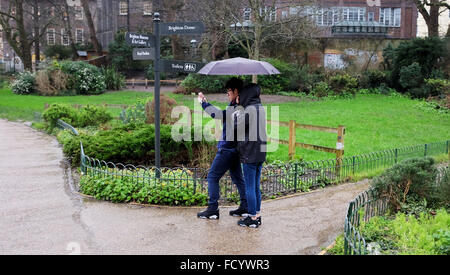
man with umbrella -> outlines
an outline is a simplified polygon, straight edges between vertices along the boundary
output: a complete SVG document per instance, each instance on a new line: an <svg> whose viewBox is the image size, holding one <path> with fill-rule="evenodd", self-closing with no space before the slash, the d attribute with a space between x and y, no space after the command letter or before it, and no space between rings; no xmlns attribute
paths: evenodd
<svg viewBox="0 0 450 275"><path fill-rule="evenodd" d="M241 105L241 111L238 109L232 114L233 120L228 119L228 123L224 123L224 134L226 124L236 126L234 130L237 131L233 137L237 141L238 151L238 160L243 163L246 191L246 206L251 213L246 218L239 221L237 225L257 228L261 224L260 209L261 202L260 179L262 164L265 160L266 154L264 149L267 139L265 131L265 114L260 99L260 87L256 84L251 84L243 89L237 89L239 96L235 94L235 100ZM278 70L270 64L266 62L241 58L233 58L231 59L211 62L204 66L198 73L209 75L256 75L281 74ZM239 131L239 125L244 125L244 131ZM242 208L242 193L239 189L241 198L241 205L237 211ZM199 93L199 100L204 101L203 95ZM213 162L210 172L215 167ZM253 139L256 133L257 139ZM230 113L224 112L225 116ZM208 208L205 212L210 213ZM242 109L243 106L245 109L245 113ZM236 138L240 135L240 139ZM218 210L216 214L218 216Z"/></svg>
<svg viewBox="0 0 450 275"><path fill-rule="evenodd" d="M209 198L208 207L205 211L197 213L197 217L205 219L219 219L218 201L220 197L220 192L219 181L226 172L229 171L232 181L237 187L240 197L240 205L238 209L229 212L231 216L247 216L247 205L245 185L239 158L239 154L237 150L237 143L234 137L227 137L227 132L226 128L227 120L227 113L230 117L230 110L221 110L208 103L204 95L199 92L198 99L204 110L213 118L223 120L223 128L222 137L217 146L218 150L210 169L207 177ZM227 95L230 103L227 108L233 110L236 105L236 99L243 86L243 81L238 78L231 78L226 84Z"/></svg>

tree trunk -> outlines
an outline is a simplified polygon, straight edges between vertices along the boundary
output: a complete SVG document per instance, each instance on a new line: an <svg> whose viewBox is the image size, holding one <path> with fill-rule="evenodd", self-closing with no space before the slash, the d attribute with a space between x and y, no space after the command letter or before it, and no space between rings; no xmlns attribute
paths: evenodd
<svg viewBox="0 0 450 275"><path fill-rule="evenodd" d="M23 63L26 70L32 71L32 63L31 46L27 38L27 34L25 28L24 17L23 0L16 0L16 21L19 38L19 51L16 51L16 53L21 59Z"/></svg>
<svg viewBox="0 0 450 275"><path fill-rule="evenodd" d="M62 18L65 23L65 27L67 28L67 33L69 36L70 45L72 52L72 60L76 60L78 55L72 30L72 27L70 18L72 18L69 15L70 11L69 4L68 6L67 1L65 1L65 3L64 7L65 13L63 12Z"/></svg>
<svg viewBox="0 0 450 275"><path fill-rule="evenodd" d="M34 42L35 62L35 70L37 71L39 63L40 63L40 41L39 36L40 38L39 18L39 7L38 0L34 0L34 15L33 13L34 19Z"/></svg>
<svg viewBox="0 0 450 275"><path fill-rule="evenodd" d="M96 32L95 27L90 10L89 5L89 1L87 0L81 0L82 5L86 19L88 23L90 34L90 38L93 44L95 50L99 56L102 56L103 54L102 50L102 46L99 42L96 36Z"/></svg>
<svg viewBox="0 0 450 275"><path fill-rule="evenodd" d="M440 6L435 5L437 6L432 5L431 7L430 5L430 9L429 16L430 14L429 21L427 22L428 32L428 36L431 37L438 37L439 35L439 10ZM436 3L437 5L437 0L432 0L432 3Z"/></svg>

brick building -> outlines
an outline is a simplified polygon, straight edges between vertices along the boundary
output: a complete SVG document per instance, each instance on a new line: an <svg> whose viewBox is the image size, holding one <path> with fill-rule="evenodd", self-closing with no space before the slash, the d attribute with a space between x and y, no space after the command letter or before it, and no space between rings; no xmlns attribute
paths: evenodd
<svg viewBox="0 0 450 275"><path fill-rule="evenodd" d="M276 4L277 8L270 16L269 20L276 20L300 12L307 13L323 31L317 36L326 42L321 49L308 53L307 63L327 66L327 60L337 60L342 59L344 54L361 51L377 51L377 61L381 59L380 49L384 44L404 39L416 38L418 13L414 4L408 0L324 0L314 1L314 5L301 8L291 7L286 7L286 1L280 0ZM170 10L163 10L163 0L90 0L91 11L96 28L97 36L104 49L112 42L118 30L127 30L139 32L152 32L153 18L153 12L158 10L165 21L184 21L179 17L174 17ZM89 42L89 29L82 8L77 0L57 0L61 5L65 1L71 2L73 12L71 20L73 37L77 43L84 44ZM49 26L46 34L41 39L42 53L45 46L58 44L67 45L69 42L64 22L59 21ZM381 39L368 32L358 32L346 33L333 31L333 26L349 24L375 24L388 30ZM2 37L0 31L0 60L10 60L14 53ZM245 5L243 0L242 14L243 22L251 24L252 17L251 12ZM285 49L288 53L287 59L298 58L294 55L305 57L304 53L298 50ZM54 12L55 7L47 6L41 11L49 16ZM5 9L9 4L10 0L0 0L0 8ZM183 15L190 19L195 18L195 9L190 8L190 15ZM349 31L354 28L345 28ZM192 4L193 0L187 1ZM354 48L359 43L358 48Z"/></svg>

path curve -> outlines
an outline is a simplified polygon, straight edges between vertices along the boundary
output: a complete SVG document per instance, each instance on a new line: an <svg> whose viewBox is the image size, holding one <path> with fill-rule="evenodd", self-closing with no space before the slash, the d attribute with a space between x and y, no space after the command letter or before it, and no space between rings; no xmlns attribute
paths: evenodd
<svg viewBox="0 0 450 275"><path fill-rule="evenodd" d="M61 148L55 138L39 132L21 123L0 120L0 213L0 254L176 254L316 254L331 243L343 229L345 214L349 202L369 187L367 181L344 184L288 198L262 202L263 224L259 229L242 228L236 225L237 219L228 215L229 207L221 208L221 218L216 221L196 219L197 208L185 208L149 207L121 204L115 204L84 198L76 194L70 187L70 173L65 167Z"/></svg>

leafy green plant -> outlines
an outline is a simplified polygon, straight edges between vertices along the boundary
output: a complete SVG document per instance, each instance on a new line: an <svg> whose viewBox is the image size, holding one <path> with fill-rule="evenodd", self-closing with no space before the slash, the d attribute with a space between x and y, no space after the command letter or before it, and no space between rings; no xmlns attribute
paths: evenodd
<svg viewBox="0 0 450 275"><path fill-rule="evenodd" d="M414 158L405 160L386 170L383 174L372 181L372 185L382 198L387 199L391 208L394 212L398 211L402 208L402 204L406 203L408 197L411 201L421 201L424 199L430 202L434 201L433 194L433 187L435 183L437 171L433 165L435 160L431 158Z"/></svg>
<svg viewBox="0 0 450 275"><path fill-rule="evenodd" d="M26 71L24 71L17 76L16 80L13 81L11 86L12 90L15 94L24 95L31 94L35 92L35 76L32 72Z"/></svg>
<svg viewBox="0 0 450 275"><path fill-rule="evenodd" d="M427 88L429 91L429 95L432 96L443 96L450 95L450 81L447 79L425 79L425 84Z"/></svg>
<svg viewBox="0 0 450 275"><path fill-rule="evenodd" d="M326 97L333 94L333 92L330 88L326 82L322 81L318 83L317 83L311 91L312 95L319 98Z"/></svg>
<svg viewBox="0 0 450 275"><path fill-rule="evenodd" d="M121 88L125 87L125 76L124 76L118 72L115 68L111 67L102 67L101 70L103 76L104 76L106 88L108 90L120 90Z"/></svg>
<svg viewBox="0 0 450 275"><path fill-rule="evenodd" d="M125 202L133 202L149 204L156 204L177 206L182 205L190 206L191 205L199 205L203 206L207 204L208 197L206 193L198 192L194 194L192 182L193 182L192 172L179 169L174 171L162 172L160 175L160 180L155 181L156 177L154 168L149 170L138 168L135 170L121 170L113 168L105 168L109 174L117 174L121 175L120 177L96 174L94 175L82 175L80 182L80 189L84 194L93 196L98 199L111 201L116 203Z"/></svg>
<svg viewBox="0 0 450 275"><path fill-rule="evenodd" d="M226 83L232 76L212 76L196 74L190 74L181 82L181 86L185 88L188 93L198 92L209 93L219 93L224 92L224 88Z"/></svg>
<svg viewBox="0 0 450 275"><path fill-rule="evenodd" d="M105 78L99 68L85 62L80 61L76 62L70 61L65 61L61 63L61 70L65 73L69 75L68 88L74 91L78 94L88 95L97 94L103 93L106 89Z"/></svg>
<svg viewBox="0 0 450 275"><path fill-rule="evenodd" d="M43 116L44 120L48 123L50 132L55 127L58 119L60 119L74 127L99 126L97 125L103 124L111 120L112 116L105 110L107 108L88 105L83 107L80 109L76 109L67 105L61 104L52 104L49 108L44 111Z"/></svg>
<svg viewBox="0 0 450 275"><path fill-rule="evenodd" d="M349 76L351 75L344 73L346 74L339 74L331 77L329 82L330 82L329 86L331 87L331 90L333 90L335 95L339 96L346 95L355 95L357 90L358 85L358 81L355 77Z"/></svg>

